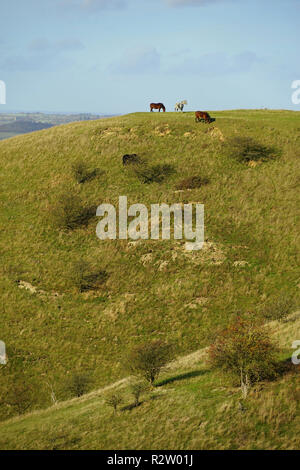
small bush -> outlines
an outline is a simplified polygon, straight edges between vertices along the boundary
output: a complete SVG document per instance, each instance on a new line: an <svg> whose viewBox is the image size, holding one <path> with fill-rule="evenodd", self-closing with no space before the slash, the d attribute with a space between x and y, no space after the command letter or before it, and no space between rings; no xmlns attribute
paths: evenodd
<svg viewBox="0 0 300 470"><path fill-rule="evenodd" d="M105 402L108 406L112 407L115 413L117 412L118 406L122 404L123 402L123 397L118 393L116 392L109 395L105 398Z"/></svg>
<svg viewBox="0 0 300 470"><path fill-rule="evenodd" d="M265 306L263 310L263 315L266 319L270 320L285 321L288 315L292 313L295 305L293 299L284 295L283 297L279 298Z"/></svg>
<svg viewBox="0 0 300 470"><path fill-rule="evenodd" d="M72 164L71 169L75 179L80 184L90 180L96 177L99 173L99 169L90 170L88 164L82 159L78 159Z"/></svg>
<svg viewBox="0 0 300 470"><path fill-rule="evenodd" d="M131 169L134 173L142 183L146 184L155 183L153 182L159 183L165 180L165 178L174 173L174 169L171 165L167 164L160 164L152 166L148 166L144 164L135 166Z"/></svg>
<svg viewBox="0 0 300 470"><path fill-rule="evenodd" d="M270 147L264 145L257 142L251 137L243 137L237 136L229 138L224 146L226 155L237 160L242 163L244 162L257 161L266 161L271 159L275 157L276 153L274 149Z"/></svg>
<svg viewBox="0 0 300 470"><path fill-rule="evenodd" d="M247 396L248 390L253 382L272 377L275 375L277 366L276 357L277 350L271 341L268 333L264 328L250 320L244 320L239 318L220 333L214 343L210 346L209 353L209 361L213 366L222 368L239 378L240 384L244 398Z"/></svg>
<svg viewBox="0 0 300 470"><path fill-rule="evenodd" d="M55 225L60 229L67 230L71 230L83 225L87 225L89 221L96 213L96 206L88 206L82 202L81 198L76 194L69 192L59 195L56 202L50 209L51 215Z"/></svg>
<svg viewBox="0 0 300 470"><path fill-rule="evenodd" d="M23 414L31 408L34 403L34 392L32 386L22 379L18 380L20 381L15 382L10 388L5 398L5 403L9 405L16 412L20 415Z"/></svg>
<svg viewBox="0 0 300 470"><path fill-rule="evenodd" d="M172 349L170 345L160 340L155 340L155 341L143 343L133 348L127 357L126 360L127 369L134 374L140 376L152 385L159 375L161 371L172 358Z"/></svg>
<svg viewBox="0 0 300 470"><path fill-rule="evenodd" d="M67 389L71 392L73 396L79 397L85 394L89 389L91 382L91 378L88 374L78 373L74 373L69 380L67 384Z"/></svg>
<svg viewBox="0 0 300 470"><path fill-rule="evenodd" d="M142 164L144 163L142 159L136 154L124 154L122 158L123 165L137 165Z"/></svg>
<svg viewBox="0 0 300 470"><path fill-rule="evenodd" d="M193 189L200 188L200 187L208 184L209 183L209 179L204 177L198 176L192 176L182 180L177 184L176 189L178 190Z"/></svg>
<svg viewBox="0 0 300 470"><path fill-rule="evenodd" d="M139 406L140 402L140 398L143 393L146 389L147 388L145 383L141 382L135 382L130 385L130 392L134 399L134 405L135 407Z"/></svg>
<svg viewBox="0 0 300 470"><path fill-rule="evenodd" d="M83 260L79 260L74 262L72 266L70 278L73 286L77 288L81 292L90 290L94 290L102 286L106 281L108 277L108 273L104 270L100 270L94 267L90 262Z"/></svg>

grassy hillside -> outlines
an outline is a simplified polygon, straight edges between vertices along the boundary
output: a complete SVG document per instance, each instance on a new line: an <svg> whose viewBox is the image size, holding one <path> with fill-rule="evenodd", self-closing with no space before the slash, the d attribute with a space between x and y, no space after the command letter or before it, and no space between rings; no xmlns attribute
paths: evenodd
<svg viewBox="0 0 300 470"><path fill-rule="evenodd" d="M85 370L92 376L91 390L127 376L120 363L129 348L143 340L162 338L174 344L177 354L183 355L207 346L214 336L217 328L227 325L237 314L271 321L284 310L295 311L299 300L299 197L300 113L285 111L228 111L212 113L216 120L212 125L196 124L192 113L139 113L98 121L74 123L0 142L1 231L0 236L2 305L0 339L6 342L9 361L1 370L0 384L2 396L18 381L23 380L31 386L34 394L32 409L51 405L51 388L60 400L71 398L65 383L74 372ZM200 202L205 204L206 245L200 252L186 252L182 241L100 241L95 235L96 217L73 230L61 231L53 223L53 213L60 196L68 194L78 196L88 208L106 201L117 206L119 195L127 195L129 204L144 203ZM202 409L195 410L191 404L197 403L200 388L213 414L213 402L218 409L228 395L228 389L215 393L219 379L210 372L190 380L175 382L166 387L174 389L174 397L170 399L170 417L181 405L180 418L184 426L184 406L190 406L197 419L191 423L187 421L185 438L175 436L157 446L186 448L192 427L206 419ZM265 162L239 163L226 152L226 143L235 136L250 137L274 150L275 157ZM126 153L138 153L151 167L163 163L173 170L159 182L144 184L133 171L122 166L122 155ZM97 270L106 271L108 280L96 290L79 292L74 281L74 264L80 260L89 261ZM77 183L70 168L79 158L85 159L95 176L84 183ZM209 183L194 189L177 190L179 183L190 176L202 176ZM110 433L104 429L101 439L97 444L98 424L95 414L95 440L81 444L102 447L115 445ZM153 430L166 405L165 401L155 400L147 402L153 413ZM280 385L283 395L288 394L289 378L282 378L283 384L268 384L271 395ZM230 434L227 440L202 441L204 447L230 446ZM1 419L9 418L14 411L2 401L0 408ZM280 446L280 438L270 436L264 445ZM233 406L225 410L223 427L235 411ZM134 445L134 440L126 442L113 435L122 447ZM284 355L291 355L290 345L284 344ZM79 422L75 414L70 423L76 427ZM84 406L80 404L77 411L86 414ZM198 447L197 438L189 447ZM10 442L17 446L16 435ZM138 446L147 445L146 437ZM208 434L204 425L200 433ZM59 413L53 418L62 421ZM166 419L165 426L174 426ZM186 395L187 405L181 400ZM19 432L12 426L11 433ZM125 413L120 419L126 421Z"/></svg>
<svg viewBox="0 0 300 470"><path fill-rule="evenodd" d="M158 382L155 390L142 394L141 403L138 407L132 406L133 398L130 392L130 378L112 385L111 390L121 395L124 401L116 414L106 405L107 388L98 390L79 398L61 403L45 411L35 412L20 418L15 418L0 425L0 449L45 449L50 450L77 449L175 449L179 450L242 449L299 449L299 371L292 371L274 382L262 383L253 388L245 404L241 407L239 390L224 381L224 377L210 370L205 363L205 352L202 350L173 362ZM274 321L270 327L282 347L288 348L295 335L299 331L300 321L299 312L297 316L291 317L284 325Z"/></svg>

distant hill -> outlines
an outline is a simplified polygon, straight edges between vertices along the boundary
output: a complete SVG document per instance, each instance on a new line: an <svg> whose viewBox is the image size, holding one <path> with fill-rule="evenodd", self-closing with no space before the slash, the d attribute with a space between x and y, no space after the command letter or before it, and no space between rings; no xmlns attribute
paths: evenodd
<svg viewBox="0 0 300 470"><path fill-rule="evenodd" d="M17 120L12 122L5 124L0 125L0 134L9 132L19 134L27 133L45 129L52 127L53 127L53 124L45 123L41 122L37 122L30 120Z"/></svg>
<svg viewBox="0 0 300 470"><path fill-rule="evenodd" d="M102 119L109 116L92 114L90 113L66 114L58 113L40 113L42 112L28 113L23 112L17 113L0 113L0 140L3 140L7 138L44 129L50 128L50 127L73 122L86 121Z"/></svg>

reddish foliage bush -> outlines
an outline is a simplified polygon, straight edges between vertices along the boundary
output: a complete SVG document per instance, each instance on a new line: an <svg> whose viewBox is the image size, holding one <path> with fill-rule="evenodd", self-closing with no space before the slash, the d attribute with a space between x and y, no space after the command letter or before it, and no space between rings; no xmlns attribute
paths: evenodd
<svg viewBox="0 0 300 470"><path fill-rule="evenodd" d="M241 387L248 387L253 382L264 379L270 378L276 374L276 357L277 349L273 344L268 333L264 327L250 320L245 320L241 318L237 318L236 320L220 333L213 344L209 347L209 361L213 366L222 368L240 377Z"/></svg>

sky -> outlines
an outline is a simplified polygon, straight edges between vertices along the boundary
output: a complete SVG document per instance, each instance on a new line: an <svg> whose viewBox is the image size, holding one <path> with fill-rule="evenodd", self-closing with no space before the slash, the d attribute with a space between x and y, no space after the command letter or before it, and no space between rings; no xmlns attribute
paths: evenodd
<svg viewBox="0 0 300 470"><path fill-rule="evenodd" d="M0 104L0 112L12 110L60 112L85 112L111 114L148 111L150 102L163 102L168 110L172 111L177 100L188 100L187 110L211 110L253 108L300 109L300 105L292 103L292 82L300 79L300 0L8 0L0 0L0 80L6 83L6 104Z"/></svg>

